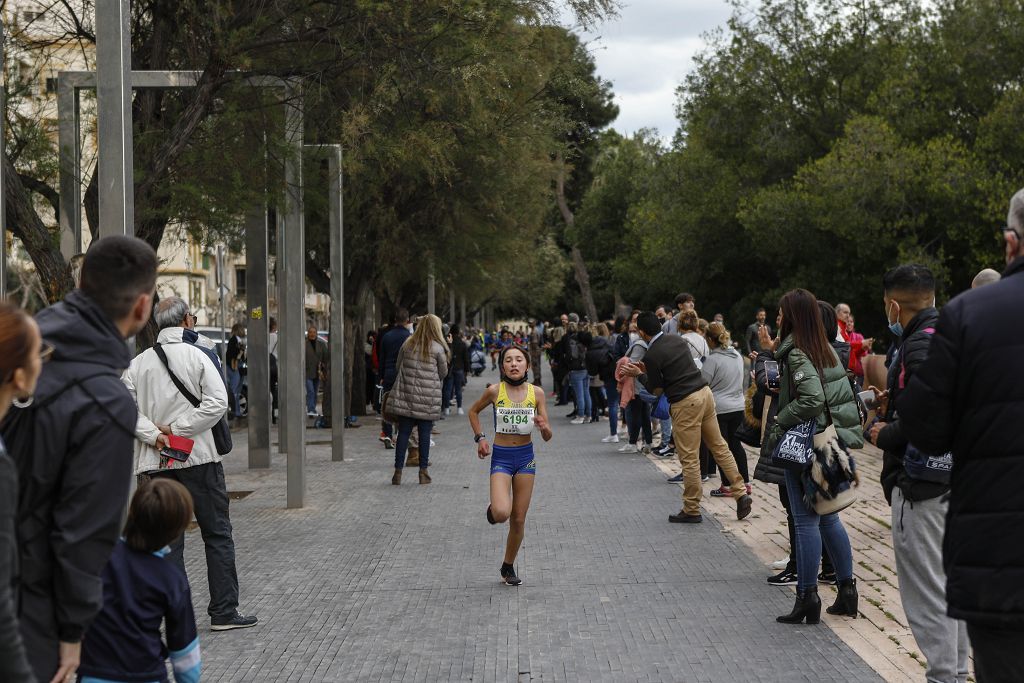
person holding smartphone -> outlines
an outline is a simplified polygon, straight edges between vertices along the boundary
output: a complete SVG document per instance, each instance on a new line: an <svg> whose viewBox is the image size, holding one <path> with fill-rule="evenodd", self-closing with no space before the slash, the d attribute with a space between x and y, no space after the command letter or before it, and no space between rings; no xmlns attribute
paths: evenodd
<svg viewBox="0 0 1024 683"><path fill-rule="evenodd" d="M548 419L544 392L526 381L531 361L526 350L518 345L503 348L499 356L501 379L499 383L488 386L481 398L470 408L469 417L480 460L491 456L490 479L490 502L485 515L491 525L509 522L504 558L500 570L501 581L506 585L517 586L522 582L514 570L514 564L525 533L525 520L533 494L536 466L532 437L535 427L545 441L550 441L552 434ZM494 408L494 443L492 448L481 428L479 413L489 406Z"/></svg>

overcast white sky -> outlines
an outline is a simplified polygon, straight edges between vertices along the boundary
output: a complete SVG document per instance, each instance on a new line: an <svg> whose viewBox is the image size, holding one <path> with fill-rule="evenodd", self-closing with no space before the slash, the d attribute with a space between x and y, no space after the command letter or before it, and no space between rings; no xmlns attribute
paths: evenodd
<svg viewBox="0 0 1024 683"><path fill-rule="evenodd" d="M612 82L620 114L613 128L628 135L643 127L656 128L663 139L671 139L677 124L674 113L675 89L692 67L692 58L705 45L700 35L717 27L724 27L730 13L730 6L723 0L623 0L619 17L582 34L595 58L599 75Z"/></svg>

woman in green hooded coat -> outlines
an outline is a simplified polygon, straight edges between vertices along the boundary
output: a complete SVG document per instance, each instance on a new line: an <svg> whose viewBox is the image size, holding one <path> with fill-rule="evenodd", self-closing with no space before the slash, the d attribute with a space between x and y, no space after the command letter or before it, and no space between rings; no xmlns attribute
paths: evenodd
<svg viewBox="0 0 1024 683"><path fill-rule="evenodd" d="M819 307L815 296L802 288L786 293L780 302L780 342L774 353L782 374L778 411L772 437L777 439L788 429L812 419L816 420L816 435L824 432L828 424L829 415L839 437L848 447L858 448L863 445L859 414L845 369L825 336ZM831 614L856 617L858 597L852 566L852 552L848 535L837 513L818 516L804 501L803 486L799 473L787 469L785 473L787 490L796 526L797 595L793 612L777 619L783 623L818 623L821 603L817 593L817 579L823 541L835 566L839 594L836 603L826 610Z"/></svg>

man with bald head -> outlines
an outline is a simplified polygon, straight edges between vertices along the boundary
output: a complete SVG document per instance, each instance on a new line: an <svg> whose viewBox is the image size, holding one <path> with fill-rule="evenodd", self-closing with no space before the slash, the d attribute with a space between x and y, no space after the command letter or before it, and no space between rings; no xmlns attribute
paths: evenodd
<svg viewBox="0 0 1024 683"><path fill-rule="evenodd" d="M975 277L972 282L971 288L974 289L997 282L1002 278L999 272L990 268L986 268L979 272Z"/></svg>
<svg viewBox="0 0 1024 683"><path fill-rule="evenodd" d="M924 453L953 453L943 553L948 616L966 621L979 681L1019 681L1024 667L1024 544L1015 542L1024 523L1024 492L1018 484L1024 477L1024 431L1019 427L1024 408L1024 305L1024 189L1012 196L1003 235L1006 268L998 282L965 292L948 303L939 315L928 356L896 402L904 435Z"/></svg>

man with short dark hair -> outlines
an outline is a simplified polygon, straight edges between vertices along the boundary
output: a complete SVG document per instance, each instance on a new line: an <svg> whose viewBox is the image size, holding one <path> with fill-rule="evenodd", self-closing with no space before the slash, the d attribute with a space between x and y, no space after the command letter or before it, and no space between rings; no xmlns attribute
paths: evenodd
<svg viewBox="0 0 1024 683"><path fill-rule="evenodd" d="M668 334L679 334L678 330L679 316L683 313L695 310L695 299L693 295L688 293L681 293L675 297L674 301L675 307L675 313L669 315L667 319L662 322L662 331ZM666 309L666 315L670 312Z"/></svg>
<svg viewBox="0 0 1024 683"><path fill-rule="evenodd" d="M904 434L896 405L906 385L926 360L939 315L935 307L935 277L924 265L910 264L890 269L883 278L884 308L891 330L897 337L896 347L889 366L887 384L888 405L880 420L869 429L869 440L884 451L881 481L886 499L891 505L893 547L900 584L900 598L916 641L926 661L926 680L952 683L967 680L969 647L965 623L946 617L946 577L942 562L942 542L948 508L948 472L920 473L908 459L913 448Z"/></svg>
<svg viewBox="0 0 1024 683"><path fill-rule="evenodd" d="M752 507L752 501L728 444L722 436L718 423L713 395L701 372L694 363L689 345L681 336L664 334L654 313L644 311L637 319L638 332L648 345L644 360L637 364L629 363L624 369L625 374L635 377L653 393L666 395L673 424L673 437L677 445L678 456L683 468L683 507L679 514L669 515L669 521L675 523L701 523L700 504L702 493L699 457L699 450L702 438L729 481L731 494L737 500L737 518L741 520L748 516Z"/></svg>
<svg viewBox="0 0 1024 683"><path fill-rule="evenodd" d="M101 573L119 536L131 479L134 430L137 414L135 404L119 377L132 359L124 340L138 334L150 320L159 260L151 247L138 238L106 237L93 242L83 260L80 287L36 316L44 342L55 349L50 362L44 365L32 404L10 410L0 429L19 470L19 507L17 527L20 573L20 624L29 660L39 681L71 679L78 665L82 637L102 605Z"/></svg>
<svg viewBox="0 0 1024 683"><path fill-rule="evenodd" d="M316 401L322 372L329 362L329 352L326 342L319 337L316 327L310 323L307 328L307 332L305 348L305 373L306 405L307 417L317 417Z"/></svg>
<svg viewBox="0 0 1024 683"><path fill-rule="evenodd" d="M966 620L979 682L1020 680L1024 664L1024 545L1016 541L1024 524L1024 495L1018 483L1024 480L1024 432L1019 421L1024 409L1024 319L1020 312L1024 303L1024 189L1012 196L1003 233L1007 266L1000 281L962 293L944 307L936 324L928 355L896 402L904 436L925 454L952 453L952 467L943 551L949 617Z"/></svg>
<svg viewBox="0 0 1024 683"><path fill-rule="evenodd" d="M747 355L762 353L763 349L760 340L760 332L762 328L766 329L768 336L771 338L772 334L771 326L766 323L766 309L762 307L757 310L755 318L755 322L748 326L744 338L745 351Z"/></svg>
<svg viewBox="0 0 1024 683"><path fill-rule="evenodd" d="M382 335L380 344L382 388L384 392L389 392L394 385L397 375L397 361L399 352L402 346L412 333L412 326L408 310L403 307L396 310L394 326ZM394 449L393 432L393 425L385 419L382 424L382 434L381 439L386 449Z"/></svg>

